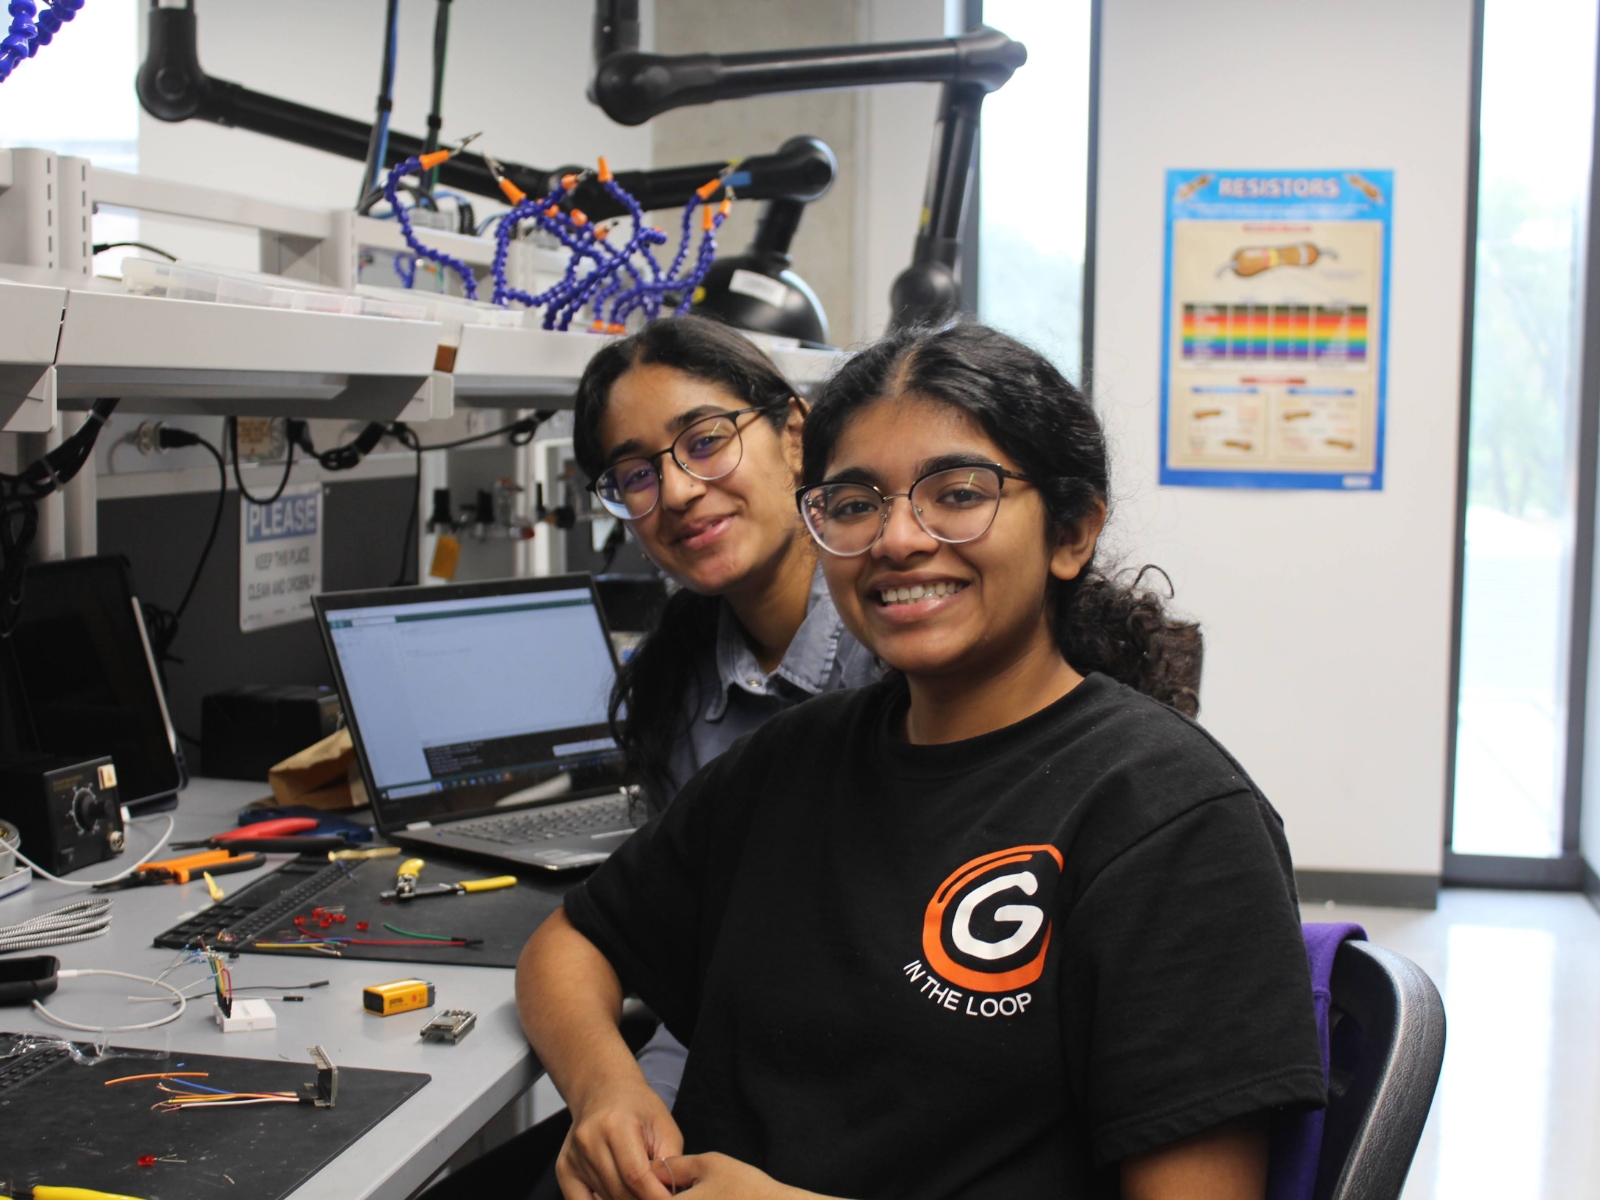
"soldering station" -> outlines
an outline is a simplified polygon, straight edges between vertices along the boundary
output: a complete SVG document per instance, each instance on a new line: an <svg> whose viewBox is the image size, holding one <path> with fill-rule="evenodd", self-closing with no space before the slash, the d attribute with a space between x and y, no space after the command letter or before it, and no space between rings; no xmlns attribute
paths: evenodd
<svg viewBox="0 0 1600 1200"><path fill-rule="evenodd" d="M0 1200L544 1200L582 1185L606 1200L757 1190L739 1167L831 1195L829 1169L879 1179L874 1195L1033 1194L978 1167L915 1187L850 1143L909 1111L893 1150L945 1164L972 1139L1094 1161L1065 1195L1198 1195L1149 1169L1175 1151L1253 1164L1215 1185L1231 1200L1590 1195L1600 897L1593 625L1600 483L1600 213L1594 131L1600 0L1303 6L1228 0L606 0L568 7L511 0L12 0L0 18ZM1303 936L1245 948L1313 981L1303 1076L1267 1068L1195 1117L1142 1075L1188 1062L1169 1013L1216 1014L1175 972L1235 959L1227 927L1202 950L1150 917L1196 882L1179 862L1223 823L1274 867L1272 900ZM973 733L937 704L912 650L942 612L1011 620L1021 521L1044 519L1050 540L1039 705ZM989 786L959 820L888 814L904 781L1001 779L1100 696L1152 703L1136 731L1096 720L1085 734L1171 756L1110 761L1070 820L1049 807L1069 785L1042 769L1013 813ZM577 997L599 997L650 1091L649 1179L587 1180L585 1116L611 1027L566 1062ZM933 1095L965 1114L1036 1096L1049 1131L915 1124ZM1007 626L949 671L1010 680L996 711L1034 685L993 666L1018 645ZM1180 737L1227 759L1178 816ZM668 1154L676 1121L694 1152L701 1128L759 1130L744 1155ZM1265 1055L1278 989L1225 1013ZM892 707L837 744L813 731L886 695ZM762 759L760 786L713 791L801 728L805 752ZM1206 861L1245 929L1231 864ZM782 1153L818 1130L833 1130L827 1156ZM883 788L835 822L863 777Z"/></svg>
<svg viewBox="0 0 1600 1200"><path fill-rule="evenodd" d="M273 1200L294 1191L440 1074L472 1069L470 1032L498 1016L518 951L576 878L602 860L649 815L609 733L604 704L619 658L653 622L667 589L577 475L562 420L585 362L607 341L674 314L707 313L743 332L804 390L834 367L839 337L795 252L804 212L832 194L842 170L833 146L799 128L719 160L636 169L599 141L573 166L527 166L522 115L501 105L474 130L446 123L444 79L482 51L462 39L469 5L436 0L425 134L402 133L402 4L384 0L375 119L365 122L207 74L209 0L152 0L139 15L144 59L126 94L174 134L284 143L363 164L352 207L327 209L165 178L116 170L71 145L0 148L0 412L13 453L0 486L0 1006L0 1193L8 1197L199 1197L222 1185L245 1200ZM639 0L598 0L588 99L621 131L676 109L765 95L919 82L942 88L922 213L906 222L912 261L893 285L892 319L904 325L953 314L981 102L1026 61L1022 45L981 24L947 37L715 55L647 53ZM20 0L0 48L0 82L68 68L110 0ZM138 528L131 544L100 509L119 487L173 478L203 506L194 534ZM254 264L188 251L183 229L244 230L261 248ZM352 524L342 496L382 492L391 510L363 509L359 574L329 557ZM419 1050L389 1057L359 1052L361 1018L410 1029ZM734 212L761 205L750 245L732 254L718 244ZM265 1160L228 1108L305 1153ZM101 234L107 213L137 218L138 234ZM401 660L441 664L429 679L394 674ZM567 683L564 697L526 686L555 670ZM222 611L233 573L238 575L238 618ZM321 645L284 640L314 626Z"/></svg>

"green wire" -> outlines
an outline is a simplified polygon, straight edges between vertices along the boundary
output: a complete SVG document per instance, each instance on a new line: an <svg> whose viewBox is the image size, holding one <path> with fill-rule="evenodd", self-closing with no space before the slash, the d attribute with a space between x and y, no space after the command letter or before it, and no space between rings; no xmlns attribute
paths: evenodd
<svg viewBox="0 0 1600 1200"><path fill-rule="evenodd" d="M383 928L400 935L426 940L445 941L453 941L457 939L448 936L430 935L401 929L388 923L383 923Z"/></svg>

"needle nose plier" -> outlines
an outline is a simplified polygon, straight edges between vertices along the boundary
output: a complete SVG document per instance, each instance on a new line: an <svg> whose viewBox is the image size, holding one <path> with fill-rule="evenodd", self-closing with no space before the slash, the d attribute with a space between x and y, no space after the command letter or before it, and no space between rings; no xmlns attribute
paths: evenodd
<svg viewBox="0 0 1600 1200"><path fill-rule="evenodd" d="M417 887L417 879L425 863L417 857L405 861L398 867L396 888L380 893L380 898L386 900L407 901L418 898L447 895L456 895L495 890L515 886L518 881L516 876L506 875L485 879L436 884L425 887Z"/></svg>

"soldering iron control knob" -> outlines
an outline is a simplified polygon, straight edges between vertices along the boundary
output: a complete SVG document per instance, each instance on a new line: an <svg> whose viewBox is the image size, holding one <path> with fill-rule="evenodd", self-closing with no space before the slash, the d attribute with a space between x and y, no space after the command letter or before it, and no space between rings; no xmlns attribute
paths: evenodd
<svg viewBox="0 0 1600 1200"><path fill-rule="evenodd" d="M80 787L75 790L72 799L70 809L73 822L82 833L89 833L105 814L104 801L89 787Z"/></svg>

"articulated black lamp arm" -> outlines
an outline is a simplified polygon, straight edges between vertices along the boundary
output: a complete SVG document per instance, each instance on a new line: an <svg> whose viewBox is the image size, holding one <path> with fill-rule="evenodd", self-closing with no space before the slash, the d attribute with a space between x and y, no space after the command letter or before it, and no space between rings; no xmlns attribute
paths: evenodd
<svg viewBox="0 0 1600 1200"><path fill-rule="evenodd" d="M920 82L971 84L986 92L1000 88L1026 59L1025 48L994 29L982 27L959 36L914 42L865 44L719 55L703 54L664 56L623 49L599 60L592 90L597 103L615 122L635 126L673 108L777 93Z"/></svg>
<svg viewBox="0 0 1600 1200"><path fill-rule="evenodd" d="M356 160L365 160L372 129L371 124L286 100L207 75L198 61L195 13L192 0L183 8L164 8L153 0L149 14L148 51L137 77L136 90L144 109L158 119L173 122L195 119L243 129ZM728 180L741 198L813 200L828 191L837 168L830 151L819 143L801 145L791 141L775 154L751 156L740 163ZM648 210L681 207L697 189L724 170L727 164L719 162L643 171L617 171L616 180ZM439 185L502 200L500 189L482 156L470 152L457 155L439 168ZM507 177L532 196L544 195L573 166L548 170L502 160ZM580 186L572 201L594 219L607 219L627 211L591 181ZM423 138L391 130L385 167L424 152ZM617 8L633 7L636 27L637 0L616 0Z"/></svg>
<svg viewBox="0 0 1600 1200"><path fill-rule="evenodd" d="M620 39L602 40L600 28L616 28L616 10L631 0L597 0L596 37L597 68L590 95L614 121L632 126L677 107L776 93L914 82L944 83L924 206L911 265L896 281L890 298L895 326L946 319L959 305L956 275L983 97L1003 86L1026 59L1026 47L984 25L959 36L928 41L827 47L725 55L664 56L640 53ZM764 221L777 234L798 220L798 207L773 205Z"/></svg>
<svg viewBox="0 0 1600 1200"><path fill-rule="evenodd" d="M616 53L635 51L639 48L641 31L638 0L596 0L593 22L593 62L598 65ZM598 103L592 79L588 94L591 102Z"/></svg>

